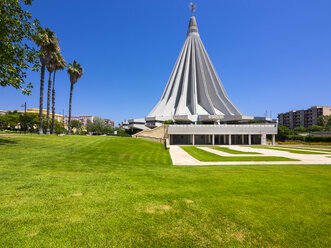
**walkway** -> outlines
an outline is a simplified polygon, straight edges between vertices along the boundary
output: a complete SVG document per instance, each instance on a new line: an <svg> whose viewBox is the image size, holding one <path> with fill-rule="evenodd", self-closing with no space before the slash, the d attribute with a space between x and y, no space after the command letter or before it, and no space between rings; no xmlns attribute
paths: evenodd
<svg viewBox="0 0 331 248"><path fill-rule="evenodd" d="M198 160L194 158L178 146L176 145L170 145L170 154L172 159L173 165L192 165L196 166L209 165L242 165L275 164L313 164L331 164L331 153L323 155L321 154L316 155L312 154L299 154L291 153L287 151L283 151L267 149L260 149L248 147L231 145L233 146L220 146L223 147L227 147L231 149L246 152L256 152L262 154L231 154L216 150L206 147L197 147L201 149L218 155L231 157L234 156L238 157L241 156L245 157L250 156L276 156L283 157L301 160L299 161L268 161L236 162L203 162Z"/></svg>

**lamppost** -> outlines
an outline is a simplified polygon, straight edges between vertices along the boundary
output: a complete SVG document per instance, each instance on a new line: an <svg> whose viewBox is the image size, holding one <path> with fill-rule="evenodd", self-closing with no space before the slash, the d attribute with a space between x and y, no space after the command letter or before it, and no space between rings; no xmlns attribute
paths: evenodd
<svg viewBox="0 0 331 248"><path fill-rule="evenodd" d="M26 117L27 119L26 112L26 101L23 106L22 104L21 107L24 107L25 111L24 109L25 114L24 123L25 135L27 130L27 126Z"/></svg>
<svg viewBox="0 0 331 248"><path fill-rule="evenodd" d="M63 134L65 134L65 128L64 123L65 125L64 116L64 108L62 114L63 112Z"/></svg>

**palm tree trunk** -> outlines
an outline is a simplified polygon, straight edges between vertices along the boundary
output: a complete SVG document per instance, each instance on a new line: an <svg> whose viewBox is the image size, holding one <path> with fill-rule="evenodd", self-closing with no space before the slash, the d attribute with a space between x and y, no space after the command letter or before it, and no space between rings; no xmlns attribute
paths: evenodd
<svg viewBox="0 0 331 248"><path fill-rule="evenodd" d="M54 70L53 77L53 81L52 96L52 134L55 134L55 78L56 70Z"/></svg>
<svg viewBox="0 0 331 248"><path fill-rule="evenodd" d="M40 97L39 114L39 127L38 134L41 135L43 134L42 120L43 110L43 98L44 82L45 66L46 65L42 65L41 70L40 88Z"/></svg>
<svg viewBox="0 0 331 248"><path fill-rule="evenodd" d="M70 92L69 107L69 113L68 128L68 134L71 135L71 112L72 96L73 88L74 84L72 83L71 83Z"/></svg>
<svg viewBox="0 0 331 248"><path fill-rule="evenodd" d="M46 134L48 134L49 136L50 132L49 118L50 116L50 100L51 88L52 84L51 75L53 73L49 72L48 88L47 97L47 121Z"/></svg>

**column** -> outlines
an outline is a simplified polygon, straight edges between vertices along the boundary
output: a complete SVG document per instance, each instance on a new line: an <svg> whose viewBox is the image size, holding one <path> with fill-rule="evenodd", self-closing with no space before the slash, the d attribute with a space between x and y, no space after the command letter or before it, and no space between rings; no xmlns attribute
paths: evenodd
<svg viewBox="0 0 331 248"><path fill-rule="evenodd" d="M192 145L195 145L195 135L193 133L192 137L193 135L192 140Z"/></svg>
<svg viewBox="0 0 331 248"><path fill-rule="evenodd" d="M212 145L215 145L215 135L213 133L212 138Z"/></svg>
<svg viewBox="0 0 331 248"><path fill-rule="evenodd" d="M251 145L251 134L248 134L248 145Z"/></svg>
<svg viewBox="0 0 331 248"><path fill-rule="evenodd" d="M232 142L231 139L231 134L228 135L229 139L229 144L230 146Z"/></svg>
<svg viewBox="0 0 331 248"><path fill-rule="evenodd" d="M224 133L223 138L223 145L227 144L226 143L226 135Z"/></svg>
<svg viewBox="0 0 331 248"><path fill-rule="evenodd" d="M242 142L240 143L244 144L244 135L242 135Z"/></svg>
<svg viewBox="0 0 331 248"><path fill-rule="evenodd" d="M272 137L272 145L275 145L276 141L275 143L275 134L273 134Z"/></svg>
<svg viewBox="0 0 331 248"><path fill-rule="evenodd" d="M261 134L261 145L266 145L267 144L266 141L266 134Z"/></svg>

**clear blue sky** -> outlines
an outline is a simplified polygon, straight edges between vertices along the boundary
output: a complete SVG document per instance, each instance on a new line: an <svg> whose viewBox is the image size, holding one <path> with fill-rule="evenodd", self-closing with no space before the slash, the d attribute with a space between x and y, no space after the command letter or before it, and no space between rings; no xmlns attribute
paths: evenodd
<svg viewBox="0 0 331 248"><path fill-rule="evenodd" d="M271 111L274 118L280 112L296 109L307 108L314 105L331 105L331 0L199 0L196 15L201 38L231 100L246 115L264 116L266 110ZM91 0L59 0L55 1L34 0L31 12L41 21L42 25L53 29L57 34L64 57L69 62L76 60L81 63L84 69L84 75L75 86L73 100L73 115L89 114L112 119L117 123L126 119L144 117L149 113L160 98L185 39L190 13L188 7L190 0L169 0L165 1L151 0L133 1ZM28 73L28 79L33 81L35 86L32 96L22 96L19 91L12 88L0 88L0 109L20 109L20 105L26 100L28 107L38 108L39 100L39 73ZM68 111L69 87L69 78L65 71L57 73L56 88L56 112Z"/></svg>

